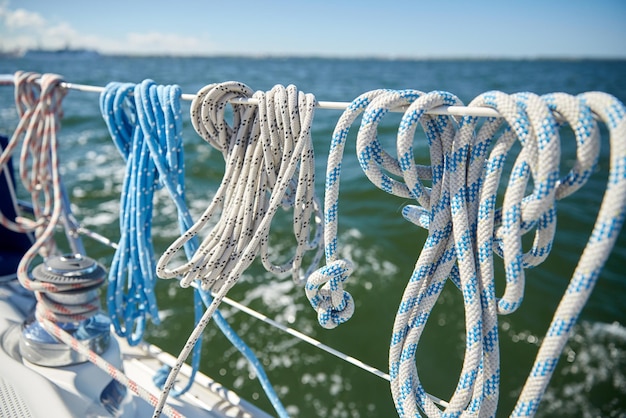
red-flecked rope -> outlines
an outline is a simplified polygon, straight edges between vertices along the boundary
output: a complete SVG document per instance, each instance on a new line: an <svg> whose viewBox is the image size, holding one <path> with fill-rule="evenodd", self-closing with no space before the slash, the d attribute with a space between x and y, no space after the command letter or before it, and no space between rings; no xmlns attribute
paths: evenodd
<svg viewBox="0 0 626 418"><path fill-rule="evenodd" d="M57 75L17 71L14 78L16 105L20 119L11 140L0 156L0 171L5 166L21 142L19 175L24 186L31 196L35 220L19 217L14 221L9 220L0 211L0 223L8 229L18 232L34 232L35 242L22 258L18 266L17 277L23 287L34 292L37 300L36 317L48 333L85 357L92 363L154 407L158 404L159 399L71 335L58 326L57 322L81 321L88 318L100 309L92 303L70 306L61 304L48 298L45 294L73 291L93 286L94 282L59 284L29 278L30 265L37 255L46 258L54 252L55 246L53 235L63 213L62 191L59 167L57 134L63 114L61 104L68 90L61 86L63 79ZM163 411L168 417L183 418L182 414L166 404Z"/></svg>
<svg viewBox="0 0 626 418"><path fill-rule="evenodd" d="M154 407L158 404L159 398L151 393L136 382L128 377L121 371L91 350L53 322L43 317L37 317L40 322L49 333L85 357L92 363L105 372L114 379ZM184 418L184 415L172 407L166 404L163 408L163 413L172 418Z"/></svg>

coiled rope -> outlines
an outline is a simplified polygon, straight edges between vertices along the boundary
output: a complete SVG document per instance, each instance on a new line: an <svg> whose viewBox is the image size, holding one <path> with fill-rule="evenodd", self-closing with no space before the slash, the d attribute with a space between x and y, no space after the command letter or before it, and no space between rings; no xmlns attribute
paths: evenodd
<svg viewBox="0 0 626 418"><path fill-rule="evenodd" d="M494 108L504 117L486 119L476 132L478 119L469 115L460 119L425 114L428 110L441 105L463 105L448 92L377 91L364 94L355 99L340 119L333 135L326 180L325 214L326 266L310 277L307 292L323 326L331 328L350 318L352 300L343 290L342 285L351 271L349 261L338 259L336 234L338 186L343 147L349 127L359 113L364 111L357 139L357 154L365 175L379 188L397 196L416 199L419 205L407 205L402 212L406 219L429 230L429 234L403 296L394 324L389 357L392 393L400 416L417 416L422 412L429 416L468 415L495 416L500 378L497 315L511 313L519 307L523 298L525 268L538 265L548 256L555 233L556 201L574 192L586 182L598 159L599 133L592 111L609 126L611 141L611 170L608 187L593 233L540 349L534 366L513 412L514 416L533 416L570 331L587 299L623 223L626 194L626 127L624 106L611 96L601 93L589 93L576 97L556 93L541 97L528 93L509 95L498 92L488 92L476 98L469 106ZM466 323L466 344L464 361L455 392L443 411L432 402L420 382L415 363L417 346L430 313L448 276L463 293ZM396 160L383 150L377 138L377 125L389 110L410 103L398 128ZM559 179L560 144L559 131L562 124L570 125L577 139L577 162L566 175ZM522 148L514 163L501 208L496 208L496 198L505 162L513 144L519 139ZM414 163L413 141L418 123L422 126L429 144L431 167L421 167ZM494 283L493 251L504 257L506 284L503 296L496 299ZM322 280L328 280L326 296L333 302L321 309L313 292ZM523 254L521 236L534 230L532 249ZM431 188L424 187L422 179L432 180ZM533 192L526 196L527 187L532 180Z"/></svg>
<svg viewBox="0 0 626 418"><path fill-rule="evenodd" d="M118 148L127 151L129 147L123 138L134 138L137 130L141 130L148 149L148 156L157 170L159 182L164 186L177 208L179 227L182 233L192 226L193 222L186 203L184 176L184 160L182 138L182 113L180 104L181 90L178 85L168 86L157 85L151 80L145 80L137 85L110 83L101 94L101 110L111 134ZM285 411L265 373L261 364L252 351L228 324L218 310L213 314L217 324L224 334L249 362L253 368L269 398L277 411ZM199 339L193 350L191 375L186 385L171 394L177 396L187 391L192 385L200 363L202 343ZM194 316L197 324L203 313L203 305L210 306L212 299L208 293L199 289L194 289ZM198 241L195 237L184 244L184 248L187 258L191 258L198 247ZM162 386L169 372L168 368L163 370L155 376L155 384ZM117 316L125 315L126 311L121 305L115 304ZM115 282L109 286L117 292L121 292L120 286ZM109 303L119 302L120 298L109 296ZM133 322L132 317L123 319L126 324ZM132 91L133 95L132 102L128 95ZM142 283L138 283L136 289L141 289ZM137 161L137 156L132 160L127 156L128 160ZM140 169L134 166L131 170Z"/></svg>
<svg viewBox="0 0 626 418"><path fill-rule="evenodd" d="M169 247L159 260L157 270L160 277L169 278L181 275L181 285L186 286L196 280L200 281L203 289L213 289L216 293L215 298L190 336L167 380L159 404L153 414L158 416L182 364L225 295L259 253L263 264L268 271L276 273L290 272L295 281L300 282L300 269L305 251L314 250L321 254L321 230L312 234L312 228L318 221L319 205L314 193L314 156L310 131L316 102L312 95L298 92L295 86L275 86L271 91L254 93L242 83L228 82L207 86L199 92L191 107L191 117L194 127L201 137L223 153L226 163L225 173L222 182L209 206L198 221ZM280 206L293 209L295 254L283 265L275 265L270 261L268 240L272 219ZM167 266L174 254L206 225L221 208L221 215L190 261L171 270ZM233 105L233 127L225 121L225 106L232 97L251 97L259 99L259 108L242 105Z"/></svg>
<svg viewBox="0 0 626 418"><path fill-rule="evenodd" d="M53 253L56 247L53 237L54 230L60 221L63 209L61 194L59 167L57 152L57 133L62 115L61 103L66 93L65 89L60 88L61 78L57 75L17 71L14 76L16 106L20 120L7 146L0 156L0 169L5 166L21 142L19 173L22 183L32 200L34 220L19 217L13 222L0 213L0 219L4 227L17 232L34 232L35 241L32 246L24 255L18 266L18 278L24 287L33 291L57 291L56 287L37 283L30 280L27 274L31 263L38 254L45 257ZM41 85L36 82L41 78Z"/></svg>
<svg viewBox="0 0 626 418"><path fill-rule="evenodd" d="M156 282L155 267L155 260L151 234L153 199L154 192L159 186L157 179L158 172L150 153L144 129L135 129L136 124L137 104L130 96L133 92L137 93L136 101L141 100L141 89L133 84L115 84L100 96L100 105L103 116L115 144L126 163L120 206L120 238L109 271L109 283L107 289L107 301L108 311L117 334L126 338L130 345L136 345L142 340L148 316L156 324L160 323L154 288ZM177 157L175 148L171 153Z"/></svg>
<svg viewBox="0 0 626 418"><path fill-rule="evenodd" d="M93 282L81 284L75 283L54 283L32 279L29 274L30 266L37 255L46 258L53 254L56 248L53 235L65 212L59 167L57 134L63 114L61 103L67 91L61 87L62 79L59 75L17 71L15 75L15 100L20 120L8 145L0 157L0 169L5 166L21 142L19 173L23 185L30 194L35 220L19 217L13 222L1 216L3 225L14 231L21 232L32 231L36 240L19 262L17 273L18 279L23 287L34 292L38 301L36 313L38 319L45 318L55 322L65 322L83 319L93 315L98 308L93 301L72 306L57 303L52 295L67 292L72 292L93 286Z"/></svg>

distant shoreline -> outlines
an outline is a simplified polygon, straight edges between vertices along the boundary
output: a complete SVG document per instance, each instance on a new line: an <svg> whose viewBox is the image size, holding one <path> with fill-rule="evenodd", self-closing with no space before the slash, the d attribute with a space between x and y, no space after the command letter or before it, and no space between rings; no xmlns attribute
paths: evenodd
<svg viewBox="0 0 626 418"><path fill-rule="evenodd" d="M10 58L65 57L84 57L88 58L109 57L138 58L165 58L198 59L224 58L239 59L313 59L336 60L365 60L392 61L562 61L626 61L626 57L612 56L570 56L564 55L546 56L479 56L475 55L461 56L426 56L420 57L416 56L384 55L337 55L320 53L316 54L292 54L288 53L282 54L261 53L251 54L241 53L237 54L223 53L191 54L161 53L138 53L102 52L95 48L66 46L62 48L34 48L0 51L0 57Z"/></svg>
<svg viewBox="0 0 626 418"><path fill-rule="evenodd" d="M511 56L489 57L489 56L423 57L397 56L342 56L314 54L307 55L285 54L228 54L220 53L203 55L199 54L138 54L116 53L103 53L94 49L82 48L71 49L65 48L61 49L31 49L23 51L0 51L0 58L38 58L71 57L97 58L101 57L124 58L164 58L187 59L243 59L258 60L309 59L369 61L369 60L384 61L494 61L569 61L573 62L586 61L626 61L626 57L601 57L543 56L515 57Z"/></svg>

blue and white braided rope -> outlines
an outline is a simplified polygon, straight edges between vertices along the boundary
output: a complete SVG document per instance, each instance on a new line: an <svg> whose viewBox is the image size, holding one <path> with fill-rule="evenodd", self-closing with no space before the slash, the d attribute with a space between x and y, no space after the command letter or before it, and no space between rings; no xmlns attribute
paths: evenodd
<svg viewBox="0 0 626 418"><path fill-rule="evenodd" d="M590 238L581 256L578 264L541 345L535 361L512 415L518 417L531 416L535 414L562 351L568 339L571 330L590 295L624 222L626 211L626 107L615 98L605 93L591 92L577 96L582 106L590 108L608 128L611 152L610 172L606 191ZM585 161L578 157L577 166L572 170L573 175L566 177L560 184L565 189L579 185L588 176ZM583 120L578 126L574 128L576 132L585 131ZM594 143L590 159L594 160L593 154L596 147ZM578 142L579 148L587 144Z"/></svg>
<svg viewBox="0 0 626 418"><path fill-rule="evenodd" d="M420 92L414 90L394 91L381 89L365 93L353 100L341 116L337 123L332 136L327 164L324 208L324 236L326 265L316 271L309 277L305 288L307 297L313 308L318 314L318 323L329 330L350 319L354 311L354 302L351 295L343 289L343 285L353 270L353 266L350 260L339 258L337 233L338 223L339 187L345 143L351 126L356 119L362 114L372 101L383 95L394 95L400 105L410 103L411 98L419 96ZM377 150L375 154L380 164L388 170L396 174L400 173L399 165L396 160L383 150L378 141L374 140L370 146ZM362 156L367 156L367 150Z"/></svg>
<svg viewBox="0 0 626 418"><path fill-rule="evenodd" d="M447 92L408 92L374 91L358 97L338 122L332 141L326 183L325 213L327 265L311 277L307 292L323 326L331 328L348 319L350 315L340 316L347 305L342 285L351 270L350 261L338 259L337 232L338 182L345 139L351 123L364 111L357 141L357 153L365 175L379 188L397 196L415 198L420 205L407 205L402 212L406 219L430 231L406 289L395 320L389 356L392 393L400 416L417 416L421 413L431 416L496 416L500 378L497 315L514 312L522 302L524 290L524 269L542 263L551 251L556 225L556 201L578 190L588 179L598 159L599 133L592 111L610 127L612 164L609 185L593 234L550 328L513 415L529 416L534 414L568 336L612 247L624 218L626 171L624 106L608 94L590 93L576 97L560 93L540 97L529 92L510 95L490 91L475 98L469 106L489 107L498 111L503 118L489 118L478 127L478 119L469 115L458 121L448 116L429 116L425 112L439 105L459 105L460 101ZM466 353L456 390L444 411L432 402L420 382L415 363L416 348L429 315L448 276L463 293L466 322ZM377 138L377 125L390 108L409 104L398 129L397 161L383 150ZM570 125L576 137L577 161L569 172L560 178L560 129L563 124ZM415 166L412 144L417 124L422 125L430 146L431 167ZM495 206L506 161L517 139L522 147L513 164L501 209ZM493 257L494 251L504 257L506 285L502 298L495 296ZM521 236L534 231L535 237L531 249L523 254ZM419 179L432 179L431 189L425 187ZM316 288L327 281L323 293ZM386 174L384 170L404 180L397 180ZM323 297L330 300L321 310ZM533 185L532 192L526 196L529 183Z"/></svg>

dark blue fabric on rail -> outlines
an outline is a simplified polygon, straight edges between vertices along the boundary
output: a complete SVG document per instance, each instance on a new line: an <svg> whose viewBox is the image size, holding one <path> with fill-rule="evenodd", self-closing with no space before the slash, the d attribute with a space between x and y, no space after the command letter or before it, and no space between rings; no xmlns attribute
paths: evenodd
<svg viewBox="0 0 626 418"><path fill-rule="evenodd" d="M19 233L8 229L0 224L0 277L9 276L16 274L17 267L23 255L32 246L32 241L28 233ZM12 221L16 219L16 203L14 191L15 179L12 162L10 159L6 167L7 171L0 172L0 210L5 217ZM0 152L5 149L9 141L7 137L0 136Z"/></svg>

